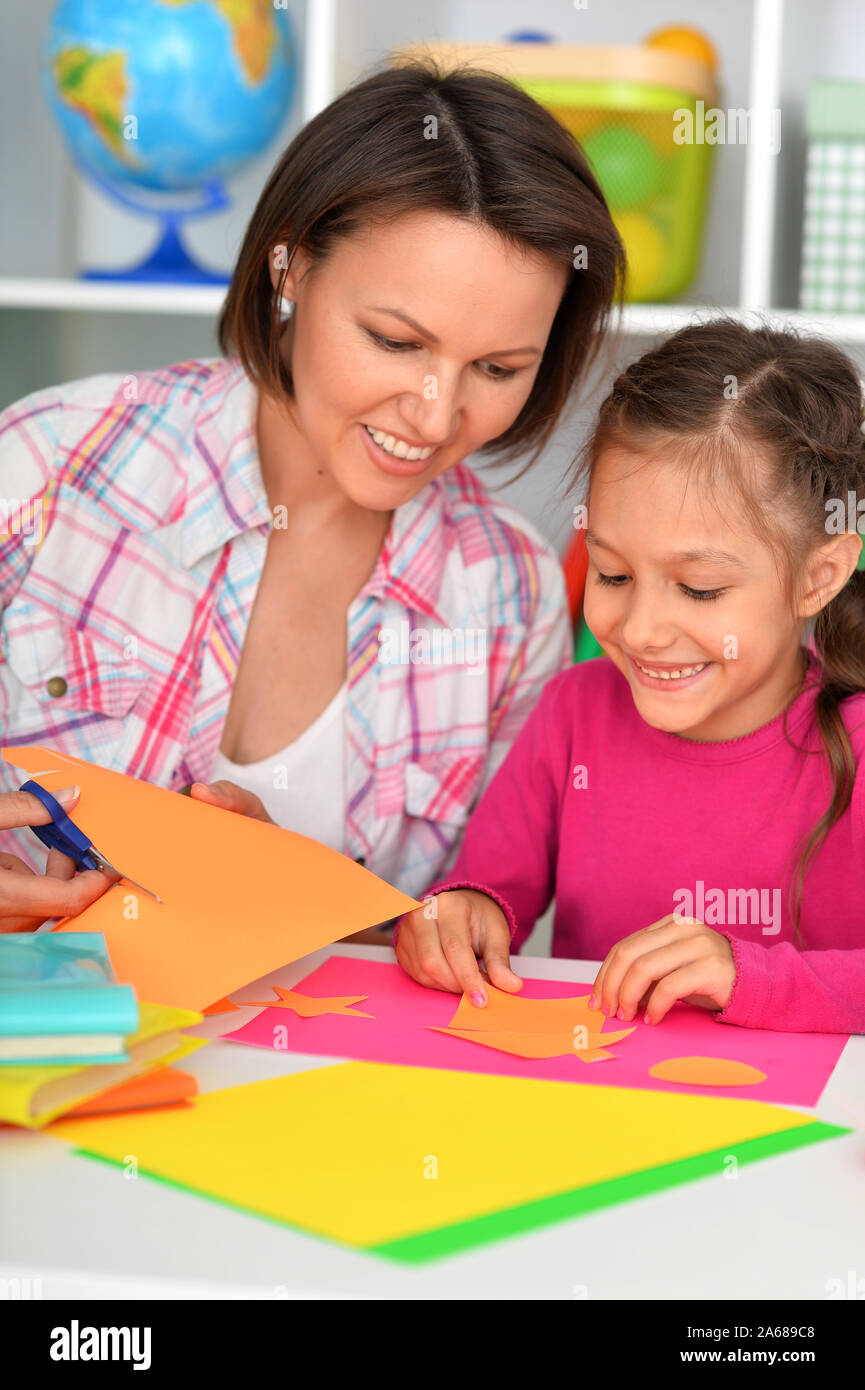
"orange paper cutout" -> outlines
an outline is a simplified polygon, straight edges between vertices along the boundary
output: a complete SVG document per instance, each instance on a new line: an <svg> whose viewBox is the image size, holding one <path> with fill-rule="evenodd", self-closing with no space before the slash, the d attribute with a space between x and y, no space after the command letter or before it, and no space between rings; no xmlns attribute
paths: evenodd
<svg viewBox="0 0 865 1390"><path fill-rule="evenodd" d="M533 1059L543 1059L573 1054L586 1062L614 1057L612 1053L605 1051L599 1043L591 1047L574 1048L574 1034L528 1032L524 1034L513 1032L496 1032L431 1026L431 1031L436 1031L521 1057Z"/></svg>
<svg viewBox="0 0 865 1390"><path fill-rule="evenodd" d="M614 1057L613 1053L604 1051L605 1046L619 1041L635 1030L631 1029L609 1034L589 1033L581 1040L582 1046L575 1045L575 1032L552 1033L473 1030L449 1027L432 1027L431 1031L439 1031L519 1056L538 1059L565 1056L572 1053L585 1062Z"/></svg>
<svg viewBox="0 0 865 1390"><path fill-rule="evenodd" d="M743 1061L710 1057L678 1057L656 1063L649 1068L649 1074L658 1079L690 1085L721 1086L737 1086L756 1085L767 1079L767 1074Z"/></svg>
<svg viewBox="0 0 865 1390"><path fill-rule="evenodd" d="M472 1004L468 996L464 994L456 1011L449 1021L449 1026L463 1029L488 1031L526 1033L571 1033L575 1025L582 1025L599 1033L607 1019L601 1009L590 1010L588 1006L589 995L543 999L532 999L506 993L487 983L488 1004L481 1009Z"/></svg>
<svg viewBox="0 0 865 1390"><path fill-rule="evenodd" d="M227 998L224 998L200 1010L205 1016L211 1016L223 1014L232 1011L238 1011L239 1006Z"/></svg>
<svg viewBox="0 0 865 1390"><path fill-rule="evenodd" d="M163 899L161 904L123 879L75 918L64 919L57 931L103 931L118 982L133 984L140 998L199 1011L245 984L352 933L387 920L420 905L344 855L299 834L228 811L41 746L4 748L4 760L32 775L49 791L77 783L82 791L71 817L109 862Z"/></svg>
<svg viewBox="0 0 865 1390"><path fill-rule="evenodd" d="M589 995L543 999L531 999L509 994L487 984L488 1005L479 1009L464 995L448 1026L433 1029L525 1058L542 1059L573 1054L585 1062L613 1059L615 1054L604 1049L628 1036L635 1028L606 1033L602 1031L607 1019L602 1010L588 1008Z"/></svg>
<svg viewBox="0 0 865 1390"><path fill-rule="evenodd" d="M274 986L275 992L280 996L279 1000L259 1001L241 1001L246 1005L260 1005L270 1008L283 1008L292 1010L301 1017L307 1018L330 1014L335 1014L363 1018L374 1018L374 1016L349 1007L363 1001L370 996L351 996L326 998L309 996L298 992Z"/></svg>

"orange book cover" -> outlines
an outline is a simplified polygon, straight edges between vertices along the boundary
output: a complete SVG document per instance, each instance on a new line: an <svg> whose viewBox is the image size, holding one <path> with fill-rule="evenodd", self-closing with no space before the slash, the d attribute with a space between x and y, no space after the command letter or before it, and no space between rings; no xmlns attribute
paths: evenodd
<svg viewBox="0 0 865 1390"><path fill-rule="evenodd" d="M173 1104L185 1101L196 1095L198 1091L197 1081L191 1074L171 1067L156 1067L87 1100L53 1122L61 1124L65 1118Z"/></svg>

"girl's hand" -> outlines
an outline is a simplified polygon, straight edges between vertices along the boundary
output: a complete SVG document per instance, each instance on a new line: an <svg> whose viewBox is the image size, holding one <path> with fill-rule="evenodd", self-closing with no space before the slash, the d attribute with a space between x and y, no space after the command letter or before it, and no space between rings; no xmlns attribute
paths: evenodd
<svg viewBox="0 0 865 1390"><path fill-rule="evenodd" d="M219 780L210 784L195 782L191 784L189 795L193 798L267 823L275 824L258 796L227 780Z"/></svg>
<svg viewBox="0 0 865 1390"><path fill-rule="evenodd" d="M0 852L0 932L32 931L50 918L76 915L103 894L115 879L97 870L77 871L73 859L52 848L48 853L44 875L37 873L12 853ZM0 795L0 830L49 823L52 815L34 795L19 790ZM80 797L79 788L65 788L53 794L68 813Z"/></svg>
<svg viewBox="0 0 865 1390"><path fill-rule="evenodd" d="M518 992L523 982L509 967L510 930L502 908L484 893L472 890L453 890L437 895L432 901L436 916L431 916L429 903L405 915L401 921L396 947L397 959L406 973L426 987L468 994L475 1006L484 1007L487 1001L485 982L476 957L481 956L489 980L494 986L508 992Z"/></svg>
<svg viewBox="0 0 865 1390"><path fill-rule="evenodd" d="M659 1023L678 1000L714 1010L724 1009L729 1001L736 975L731 947L727 939L694 918L680 918L671 914L618 942L607 955L593 985L590 1008L600 1005L606 1015L630 1022L645 1007L644 1023Z"/></svg>

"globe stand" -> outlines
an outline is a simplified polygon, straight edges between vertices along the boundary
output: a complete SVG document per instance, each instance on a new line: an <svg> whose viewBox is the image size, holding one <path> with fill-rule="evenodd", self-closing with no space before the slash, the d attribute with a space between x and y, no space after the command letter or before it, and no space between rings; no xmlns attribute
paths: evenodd
<svg viewBox="0 0 865 1390"><path fill-rule="evenodd" d="M137 265L127 268L85 268L79 274L83 280L184 285L228 285L230 278L228 274L209 270L193 261L179 233L183 218L208 214L229 207L230 199L220 181L213 181L202 188L202 203L187 209L157 209L140 200L131 197L111 181L78 159L83 175L95 183L114 201L138 214L155 215L161 220L161 232L156 246L146 258Z"/></svg>
<svg viewBox="0 0 865 1390"><path fill-rule="evenodd" d="M178 228L180 218L172 213L163 216L162 235L156 247L150 255L136 266L124 270L116 269L86 269L81 272L81 278L86 280L184 284L213 284L226 285L230 278L222 273L210 271L193 261L180 236Z"/></svg>

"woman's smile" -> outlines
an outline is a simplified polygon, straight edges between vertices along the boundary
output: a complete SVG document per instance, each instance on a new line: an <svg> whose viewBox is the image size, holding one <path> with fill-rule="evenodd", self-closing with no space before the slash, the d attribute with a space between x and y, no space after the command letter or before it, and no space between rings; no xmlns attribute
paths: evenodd
<svg viewBox="0 0 865 1390"><path fill-rule="evenodd" d="M376 429L373 435L371 426L362 423L359 428L367 453L374 464L383 472L400 477L416 477L426 471L435 460L439 452L439 447L415 445L395 435Z"/></svg>

